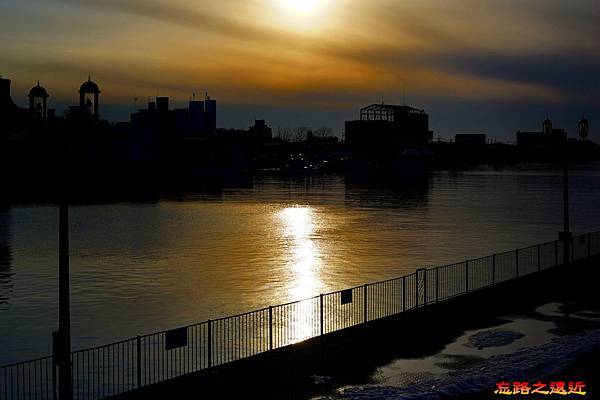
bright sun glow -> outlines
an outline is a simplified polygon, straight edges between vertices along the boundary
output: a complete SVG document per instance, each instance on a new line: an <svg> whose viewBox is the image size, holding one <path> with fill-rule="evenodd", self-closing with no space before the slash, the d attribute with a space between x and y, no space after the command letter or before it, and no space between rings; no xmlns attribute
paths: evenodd
<svg viewBox="0 0 600 400"><path fill-rule="evenodd" d="M282 0L284 4L289 10L307 15L315 12L322 4L322 0Z"/></svg>

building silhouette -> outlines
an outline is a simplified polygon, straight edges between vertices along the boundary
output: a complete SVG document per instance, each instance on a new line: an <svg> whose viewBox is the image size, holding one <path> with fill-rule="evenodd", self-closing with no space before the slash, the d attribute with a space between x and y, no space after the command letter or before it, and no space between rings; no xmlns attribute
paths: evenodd
<svg viewBox="0 0 600 400"><path fill-rule="evenodd" d="M433 137L433 132L429 130L429 118L425 111L407 106L380 104L373 104L360 110L361 120L346 121L345 126L346 143L349 147L391 149L396 150L427 145Z"/></svg>
<svg viewBox="0 0 600 400"><path fill-rule="evenodd" d="M486 134L455 134L455 143L457 146L468 147L482 147L486 145Z"/></svg>
<svg viewBox="0 0 600 400"><path fill-rule="evenodd" d="M213 136L216 134L217 126L217 105L216 100L211 99L207 94L204 104L204 135L209 136Z"/></svg>
<svg viewBox="0 0 600 400"><path fill-rule="evenodd" d="M578 124L578 128L579 134L582 140L586 140L589 136L589 124L588 120L584 117L582 117Z"/></svg>
<svg viewBox="0 0 600 400"><path fill-rule="evenodd" d="M550 119L546 118L542 125L542 132L529 132L521 131L517 132L517 145L521 147L559 147L567 141L567 132L563 129L555 129Z"/></svg>
<svg viewBox="0 0 600 400"><path fill-rule="evenodd" d="M272 129L266 124L265 120L255 120L255 124L248 129L248 134L250 135L251 139L254 143L269 143L272 139Z"/></svg>
<svg viewBox="0 0 600 400"><path fill-rule="evenodd" d="M88 76L88 81L84 82L80 87L79 91L80 99L79 104L80 110L83 115L91 115L97 118L99 117L99 96L100 92L99 88L97 84L91 80L91 76Z"/></svg>
<svg viewBox="0 0 600 400"><path fill-rule="evenodd" d="M49 95L45 88L40 85L39 80L36 85L31 89L28 95L29 101L29 110L31 114L35 118L48 118L48 113L47 100Z"/></svg>
<svg viewBox="0 0 600 400"><path fill-rule="evenodd" d="M0 139L5 139L12 133L23 129L28 125L29 117L29 110L19 107L13 100L11 96L11 80L0 77Z"/></svg>
<svg viewBox="0 0 600 400"><path fill-rule="evenodd" d="M189 102L189 137L203 137L205 130L205 107L203 101L197 101L193 100Z"/></svg>

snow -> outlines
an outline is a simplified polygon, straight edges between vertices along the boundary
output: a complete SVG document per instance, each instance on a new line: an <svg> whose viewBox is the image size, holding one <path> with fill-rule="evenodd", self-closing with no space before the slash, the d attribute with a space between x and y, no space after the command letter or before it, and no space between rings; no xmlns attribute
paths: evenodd
<svg viewBox="0 0 600 400"><path fill-rule="evenodd" d="M558 338L549 343L531 348L522 349L515 353L498 355L494 356L471 367L422 382L406 388L399 388L368 386L348 388L340 391L340 398L352 400L385 400L403 399L420 400L439 399L443 397L454 397L487 391L491 393L495 388L497 382L503 381L526 380L530 381L555 376L565 369L572 365L577 357L591 352L600 351L600 329ZM477 339L487 344L493 342L489 335ZM502 334L495 337L505 339L508 335Z"/></svg>
<svg viewBox="0 0 600 400"><path fill-rule="evenodd" d="M489 330L480 332L469 337L469 344L474 347L481 349L491 347L498 347L510 344L525 336L521 333L508 330Z"/></svg>

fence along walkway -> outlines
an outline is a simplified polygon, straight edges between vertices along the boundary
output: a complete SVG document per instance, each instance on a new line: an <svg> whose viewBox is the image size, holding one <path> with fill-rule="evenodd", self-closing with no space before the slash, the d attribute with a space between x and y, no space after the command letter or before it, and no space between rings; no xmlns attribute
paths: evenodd
<svg viewBox="0 0 600 400"><path fill-rule="evenodd" d="M228 363L367 322L405 312L562 264L563 250L561 242L554 241L512 251L435 268L421 269L403 277L320 295L315 297L215 320L211 320L169 331L159 332L89 349L71 352L73 391L74 399L98 399L119 394L169 379ZM53 356L0 367L0 400L39 399L54 399L56 391L56 372ZM600 231L575 237L572 246L572 260L576 261L600 254Z"/></svg>

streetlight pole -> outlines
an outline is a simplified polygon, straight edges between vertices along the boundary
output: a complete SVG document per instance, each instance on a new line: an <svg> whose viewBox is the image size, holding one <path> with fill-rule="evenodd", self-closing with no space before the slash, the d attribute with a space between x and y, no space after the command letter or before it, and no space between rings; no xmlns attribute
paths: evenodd
<svg viewBox="0 0 600 400"><path fill-rule="evenodd" d="M563 171L563 239L563 244L564 248L563 255L563 264L566 265L569 263L570 257L570 249L571 237L569 219L569 179L568 164L567 157L565 157ZM568 152L567 148L565 151Z"/></svg>
<svg viewBox="0 0 600 400"><path fill-rule="evenodd" d="M564 147L563 174L563 230L559 236L559 240L563 242L563 265L567 265L570 261L570 254L572 238L572 235L570 231L569 214L569 171L568 167L569 147L568 138L565 137Z"/></svg>
<svg viewBox="0 0 600 400"><path fill-rule="evenodd" d="M70 285L69 280L70 276L69 265L68 208L67 202L63 200L60 204L59 209L59 341L60 343L58 351L59 379L59 400L72 400L72 390L70 349L71 347L70 341L71 337L70 330Z"/></svg>

